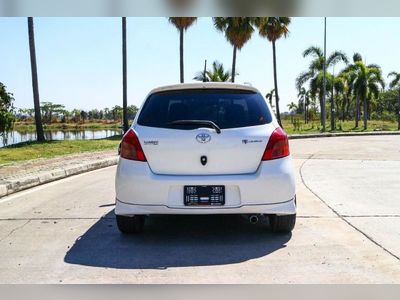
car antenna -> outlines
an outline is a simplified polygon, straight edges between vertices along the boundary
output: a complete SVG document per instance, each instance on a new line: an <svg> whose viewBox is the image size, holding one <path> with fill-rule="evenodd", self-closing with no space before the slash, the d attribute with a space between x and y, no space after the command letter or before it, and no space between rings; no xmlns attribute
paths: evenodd
<svg viewBox="0 0 400 300"><path fill-rule="evenodd" d="M206 59L205 62L203 76L203 82L206 82L207 80L206 75L207 61Z"/></svg>

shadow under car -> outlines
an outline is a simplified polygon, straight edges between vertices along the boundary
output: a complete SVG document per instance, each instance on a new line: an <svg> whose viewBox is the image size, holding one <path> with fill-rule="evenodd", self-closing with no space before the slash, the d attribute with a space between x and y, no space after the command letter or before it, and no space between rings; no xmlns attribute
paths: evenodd
<svg viewBox="0 0 400 300"><path fill-rule="evenodd" d="M230 264L243 262L252 259L262 257L284 247L291 238L291 234L274 234L269 232L267 217L262 217L257 224L251 224L244 216L234 215L169 215L151 216L147 218L144 230L141 234L129 236L121 234L117 229L113 210L92 226L87 232L77 239L75 243L67 253L64 259L66 263L90 266L124 269L165 269L171 267L201 266Z"/></svg>

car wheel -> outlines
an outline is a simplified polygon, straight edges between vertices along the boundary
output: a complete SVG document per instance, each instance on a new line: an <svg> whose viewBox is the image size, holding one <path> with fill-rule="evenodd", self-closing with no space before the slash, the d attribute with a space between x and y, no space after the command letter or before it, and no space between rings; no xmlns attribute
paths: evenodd
<svg viewBox="0 0 400 300"><path fill-rule="evenodd" d="M144 226L145 217L140 215L135 216L131 217L127 216L116 215L117 226L121 233L126 234L131 234L138 233L142 231Z"/></svg>
<svg viewBox="0 0 400 300"><path fill-rule="evenodd" d="M269 216L270 227L271 227L272 232L279 233L289 233L294 229L296 221L296 214L292 214L294 215L284 215L280 216L274 215Z"/></svg>

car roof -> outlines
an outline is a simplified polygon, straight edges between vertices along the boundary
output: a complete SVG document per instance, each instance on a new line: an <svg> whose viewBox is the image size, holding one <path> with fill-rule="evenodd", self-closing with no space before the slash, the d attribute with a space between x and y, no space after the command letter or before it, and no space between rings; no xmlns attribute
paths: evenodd
<svg viewBox="0 0 400 300"><path fill-rule="evenodd" d="M249 85L221 82L203 82L199 83L187 83L171 85L164 86L153 89L150 93L151 94L168 91L184 90L197 89L220 89L241 90L245 90L255 92L259 92L257 89Z"/></svg>

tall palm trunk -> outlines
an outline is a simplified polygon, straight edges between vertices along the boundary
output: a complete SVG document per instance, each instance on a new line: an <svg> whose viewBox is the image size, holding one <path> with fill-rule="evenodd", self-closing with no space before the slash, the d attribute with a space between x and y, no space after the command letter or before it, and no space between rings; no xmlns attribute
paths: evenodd
<svg viewBox="0 0 400 300"><path fill-rule="evenodd" d="M278 87L277 78L277 73L276 54L276 49L275 40L272 41L273 53L273 59L274 77L274 86L275 90L276 108L276 112L277 118L279 125L283 128L280 116L279 99Z"/></svg>
<svg viewBox="0 0 400 300"><path fill-rule="evenodd" d="M306 122L308 125L310 117L309 114L309 107L310 105L311 104L307 103L306 108Z"/></svg>
<svg viewBox="0 0 400 300"><path fill-rule="evenodd" d="M323 125L323 115L324 111L322 110L324 110L323 99L324 96L323 91L319 91L318 100L319 100L320 110L320 122L322 127Z"/></svg>
<svg viewBox="0 0 400 300"><path fill-rule="evenodd" d="M355 127L358 128L358 124L360 117L360 98L358 94L356 96L356 104L355 121Z"/></svg>
<svg viewBox="0 0 400 300"><path fill-rule="evenodd" d="M343 119L344 122L346 117L347 118L348 118L350 113L350 109L351 99L349 98L347 98L346 110L345 115Z"/></svg>
<svg viewBox="0 0 400 300"><path fill-rule="evenodd" d="M371 120L371 102L369 98L367 101L367 109L368 115L367 113L368 120Z"/></svg>
<svg viewBox="0 0 400 300"><path fill-rule="evenodd" d="M366 130L367 128L368 112L368 103L367 98L364 94L363 97L363 107L364 105L363 112L363 124L364 122L363 129Z"/></svg>
<svg viewBox="0 0 400 300"><path fill-rule="evenodd" d="M335 109L334 92L334 88L332 85L331 105L330 114L331 131L334 131L335 129Z"/></svg>
<svg viewBox="0 0 400 300"><path fill-rule="evenodd" d="M184 30L182 27L180 30L180 82L183 83L184 83L184 44Z"/></svg>
<svg viewBox="0 0 400 300"><path fill-rule="evenodd" d="M36 58L35 46L33 18L28 16L28 33L29 37L30 59L31 63L32 83L34 103L35 119L37 138L38 141L45 141L42 123L40 107L40 103L38 83L37 69Z"/></svg>
<svg viewBox="0 0 400 300"><path fill-rule="evenodd" d="M232 78L231 76L232 82L235 82L236 68L236 60L237 52L237 48L235 45L233 48L233 53L232 70Z"/></svg>
<svg viewBox="0 0 400 300"><path fill-rule="evenodd" d="M343 123L345 120L345 111L347 100L347 98L345 97L343 98L342 107L342 115L341 117Z"/></svg>
<svg viewBox="0 0 400 300"><path fill-rule="evenodd" d="M129 127L128 123L127 104L127 52L126 31L126 17L122 17L122 53L123 75L123 127L124 133L128 131Z"/></svg>

